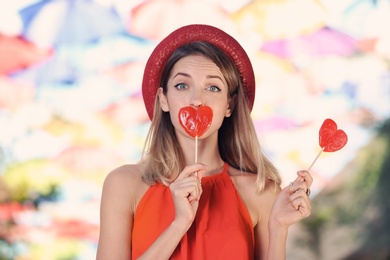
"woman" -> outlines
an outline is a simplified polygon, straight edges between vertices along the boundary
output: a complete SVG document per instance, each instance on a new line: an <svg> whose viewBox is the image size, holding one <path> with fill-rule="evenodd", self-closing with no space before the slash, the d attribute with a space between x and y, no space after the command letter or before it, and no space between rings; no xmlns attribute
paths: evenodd
<svg viewBox="0 0 390 260"><path fill-rule="evenodd" d="M217 28L205 25L189 25L174 31L155 48L146 65L142 87L145 106L152 121L142 160L139 164L121 166L108 174L103 187L101 207L101 228L97 255L97 259L285 259L288 227L310 214L310 201L308 197L313 179L307 171L299 171L294 182L282 190L280 186L281 179L276 169L261 151L250 114L254 102L255 86L253 70L247 54L235 39ZM211 125L196 143L180 124L178 114L183 107L198 108L202 106L210 107L213 114Z"/></svg>

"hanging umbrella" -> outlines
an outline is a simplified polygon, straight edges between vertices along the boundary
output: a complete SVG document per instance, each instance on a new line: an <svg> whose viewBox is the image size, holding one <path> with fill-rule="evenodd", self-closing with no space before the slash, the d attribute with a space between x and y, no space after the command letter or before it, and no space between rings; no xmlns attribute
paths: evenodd
<svg viewBox="0 0 390 260"><path fill-rule="evenodd" d="M307 57L316 57L328 55L333 55L348 56L355 52L357 48L357 40L346 34L331 28L325 27L318 30L313 33L281 40L271 41L266 42L261 46L261 50L275 55L284 59L293 59L304 56Z"/></svg>
<svg viewBox="0 0 390 260"><path fill-rule="evenodd" d="M0 109L7 108L13 109L33 100L36 92L33 85L25 82L20 82L13 80L8 77L4 76L0 76Z"/></svg>
<svg viewBox="0 0 390 260"><path fill-rule="evenodd" d="M344 10L337 20L334 21L334 26L339 29L344 31L360 39L361 40L360 44L363 51L373 51L386 58L390 58L390 32L386 24L390 24L390 1L386 0L368 1L356 0Z"/></svg>
<svg viewBox="0 0 390 260"><path fill-rule="evenodd" d="M189 24L198 23L213 25L222 29L231 30L234 25L231 20L226 11L212 1L186 0L150 0L143 2L139 5L131 10L130 18L128 24L128 30L132 33L150 39L158 40L164 37L179 27Z"/></svg>
<svg viewBox="0 0 390 260"><path fill-rule="evenodd" d="M155 46L155 45L152 41L126 33L120 33L100 39L92 43L84 45L82 50L74 60L76 60L79 68L90 71L95 70L110 69L112 67L139 60L146 60L149 55Z"/></svg>
<svg viewBox="0 0 390 260"><path fill-rule="evenodd" d="M72 57L77 57L77 54L80 53L79 48L58 48L51 57L47 59L38 66L33 67L13 74L12 76L14 79L18 79L26 81L33 83L38 87L45 84L55 84L62 83L66 85L71 85L78 81L82 75L81 71L77 69L77 67L72 60Z"/></svg>
<svg viewBox="0 0 390 260"><path fill-rule="evenodd" d="M19 36L12 36L4 35L0 34L0 74L9 74L26 68L47 58L52 55L52 50L47 48L40 48L36 46L32 43Z"/></svg>
<svg viewBox="0 0 390 260"><path fill-rule="evenodd" d="M118 124L122 127L125 127L131 125L140 125L143 123L148 122L148 118L145 108L144 110L144 105L143 100L141 95L135 95L125 98L126 99L111 104L101 111L101 114L109 120ZM135 109L139 113L132 113Z"/></svg>
<svg viewBox="0 0 390 260"><path fill-rule="evenodd" d="M152 42L126 33L118 33L114 35L105 37L89 43L74 45L62 45L57 47L53 56L41 65L14 75L16 77L27 79L34 82L38 86L45 84L55 84L59 83L72 84L78 82L84 77L110 69L113 67L138 60L145 59L154 46Z"/></svg>
<svg viewBox="0 0 390 260"><path fill-rule="evenodd" d="M389 33L388 27L385 25L390 23L390 1L386 0L378 0L374 1L364 0L354 0L346 8L342 10L340 15L332 21L332 26L333 26L356 37L361 38L374 37Z"/></svg>
<svg viewBox="0 0 390 260"><path fill-rule="evenodd" d="M101 177L97 174L99 173L101 174L108 171L112 165L120 164L125 158L120 158L119 154L114 153L108 149L99 146L91 147L80 145L75 145L67 148L52 160L62 166L70 172L73 173L77 173L78 176L84 175L93 177L94 173L96 177ZM89 163L92 161L96 162L93 164Z"/></svg>
<svg viewBox="0 0 390 260"><path fill-rule="evenodd" d="M319 0L255 0L234 13L232 17L235 22L237 22L242 30L250 30L256 32L266 40L275 40L293 36L314 31L326 24L326 12Z"/></svg>
<svg viewBox="0 0 390 260"><path fill-rule="evenodd" d="M69 220L57 220L53 222L53 229L57 236L62 238L67 237L74 239L84 240L91 241L96 243L97 238L99 233L99 226L95 224L80 220L76 219L71 219ZM84 209L80 208L81 212Z"/></svg>
<svg viewBox="0 0 390 260"><path fill-rule="evenodd" d="M47 46L57 46L66 44L71 45L93 41L106 36L120 32L125 30L120 17L115 10L101 5L91 0L43 0L27 7L21 10L20 13L23 24L22 34L28 39L40 45Z"/></svg>

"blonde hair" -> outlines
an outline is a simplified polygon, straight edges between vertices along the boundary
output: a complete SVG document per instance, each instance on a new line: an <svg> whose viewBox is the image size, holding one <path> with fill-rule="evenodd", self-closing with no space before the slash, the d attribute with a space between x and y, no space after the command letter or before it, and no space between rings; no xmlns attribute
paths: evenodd
<svg viewBox="0 0 390 260"><path fill-rule="evenodd" d="M218 48L211 44L206 42L194 42L177 49L172 55L168 61L162 73L160 85L165 95L167 92L167 82L171 71L175 63L182 58L191 55L202 55L212 60L220 69L224 76L229 88L229 98L233 98L236 94L236 103L234 108L230 117L225 118L218 132L218 145L221 156L221 158L231 166L244 172L248 172L257 174L257 179L256 183L259 191L261 191L265 188L266 180L271 178L278 186L281 182L281 178L276 168L272 163L265 155L261 148L253 123L248 106L242 82L236 67L230 58ZM175 131L168 112L163 112L159 104L158 95L156 95L154 106L154 114L149 131L147 136L143 153L143 176L145 181L150 184L161 182L167 185L184 169L184 156L176 136Z"/></svg>

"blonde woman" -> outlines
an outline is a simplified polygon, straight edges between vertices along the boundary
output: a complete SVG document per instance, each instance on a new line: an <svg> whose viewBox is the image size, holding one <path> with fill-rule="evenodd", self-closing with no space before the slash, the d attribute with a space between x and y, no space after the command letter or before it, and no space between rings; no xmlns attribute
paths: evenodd
<svg viewBox="0 0 390 260"><path fill-rule="evenodd" d="M307 171L299 171L295 180L281 190L281 178L273 164L263 154L250 116L255 94L255 80L250 60L238 42L224 31L208 25L188 25L176 30L159 43L151 55L145 69L142 87L146 109L152 121L142 159L138 164L122 166L110 172L104 183L101 205L101 226L97 259L274 259L286 259L286 242L289 226L308 216L311 212L309 195L312 178ZM190 106L196 109L202 106L211 108L213 117L209 128L198 140L196 149L194 140L180 124L178 115L181 108ZM195 150L198 162L194 164Z"/></svg>

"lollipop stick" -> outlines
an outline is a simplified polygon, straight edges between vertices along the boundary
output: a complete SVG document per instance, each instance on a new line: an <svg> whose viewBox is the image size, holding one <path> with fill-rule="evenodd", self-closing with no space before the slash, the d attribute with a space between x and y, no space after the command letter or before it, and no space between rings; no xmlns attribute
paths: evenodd
<svg viewBox="0 0 390 260"><path fill-rule="evenodd" d="M322 148L314 160L310 166L307 171L310 171L312 167L317 160L321 154L323 152L324 148Z"/></svg>
<svg viewBox="0 0 390 260"><path fill-rule="evenodd" d="M198 161L198 136L195 136L195 163L199 162Z"/></svg>
<svg viewBox="0 0 390 260"><path fill-rule="evenodd" d="M198 136L195 136L195 163L197 163L198 159ZM195 176L198 176L198 172L195 172Z"/></svg>

